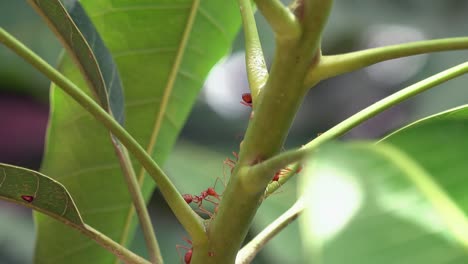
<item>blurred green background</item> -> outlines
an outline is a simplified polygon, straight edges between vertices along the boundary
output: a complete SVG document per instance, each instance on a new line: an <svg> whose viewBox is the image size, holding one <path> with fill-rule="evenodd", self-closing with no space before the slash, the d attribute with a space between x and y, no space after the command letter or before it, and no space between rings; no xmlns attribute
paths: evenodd
<svg viewBox="0 0 468 264"><path fill-rule="evenodd" d="M248 121L249 109L239 103L241 94L248 91L244 64L243 37L241 31L233 46L231 56L222 61L211 73L173 152L165 167L181 192L195 194L206 188L223 175L223 160L237 150ZM323 54L333 54L410 41L466 35L468 0L379 0L345 0L336 1L323 39ZM322 82L308 94L292 128L285 148L296 147L306 143L317 135L364 107L404 87L430 75L465 61L468 56L468 50L417 56L383 63ZM39 169L43 150L48 111L48 80L6 48L0 47L0 162ZM343 138L377 138L402 125L427 115L465 103L468 98L466 90L467 77L461 77L389 110L351 131ZM0 25L17 37L50 63L55 66L62 47L36 13L27 5L26 1L0 0ZM34 245L34 228L30 211L6 202L0 202L0 264L31 263ZM155 193L149 207L164 256L168 263L178 263L175 244L183 244L184 233L159 195ZM255 263L301 263L297 224L293 224L264 249ZM252 234L259 230L292 204L295 198L295 187L293 182L283 187L280 193L269 198L259 211L252 229ZM271 62L274 49L273 35L263 18L257 13L258 25L267 61ZM138 253L145 254L141 235L137 235L133 247ZM188 175L194 180L187 184L181 176Z"/></svg>

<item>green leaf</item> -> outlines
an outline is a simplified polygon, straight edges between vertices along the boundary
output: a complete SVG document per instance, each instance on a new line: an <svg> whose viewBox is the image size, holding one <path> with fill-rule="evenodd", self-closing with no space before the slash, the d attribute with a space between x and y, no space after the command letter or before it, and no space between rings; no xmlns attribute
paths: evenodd
<svg viewBox="0 0 468 264"><path fill-rule="evenodd" d="M404 153L394 147L384 144L377 145L362 143L325 146L312 158L303 173L304 184L302 189L308 206L301 223L304 243L304 251L311 263L409 263L413 264L422 263L464 263L468 261L467 251L468 221L458 205L461 201L450 199L449 192L433 181L433 177Z"/></svg>
<svg viewBox="0 0 468 264"><path fill-rule="evenodd" d="M398 147L407 153L423 167L427 171L433 175L436 182L446 190L455 201L459 201L459 205L467 215L468 213L468 178L464 177L468 171L468 164L466 161L466 155L468 148L468 143L467 139L468 131L468 106L464 105L417 121L391 134L382 140L382 142L389 143Z"/></svg>
<svg viewBox="0 0 468 264"><path fill-rule="evenodd" d="M83 226L84 224L72 198L63 185L53 179L35 171L6 164L0 163L0 199L12 202L31 208L54 218L66 224L76 226Z"/></svg>
<svg viewBox="0 0 468 264"><path fill-rule="evenodd" d="M46 21L56 34L70 53L79 67L103 108L112 114L121 125L124 121L124 101L122 83L115 63L111 55L97 31L81 5L77 0L28 0L36 10Z"/></svg>
<svg viewBox="0 0 468 264"><path fill-rule="evenodd" d="M206 76L213 65L227 53L240 24L240 19L235 1L175 1L171 0L161 1L144 0L96 1L87 0L82 3L115 59L123 83L126 101L125 112L127 129L153 156L160 165L165 162L196 98ZM52 109L48 134L47 148L42 170L64 184L73 196L83 218L87 223L121 244L128 245L134 233L136 222L128 193L107 131L88 114L58 89L52 88ZM94 244L87 238L67 230L40 216L37 220L39 230L36 257L37 263L114 263L115 257ZM85 87L85 83L69 58L65 57L61 65L62 72L81 87ZM149 198L155 186L150 178L146 177L138 164L134 163L145 198ZM75 246L70 248L65 245Z"/></svg>

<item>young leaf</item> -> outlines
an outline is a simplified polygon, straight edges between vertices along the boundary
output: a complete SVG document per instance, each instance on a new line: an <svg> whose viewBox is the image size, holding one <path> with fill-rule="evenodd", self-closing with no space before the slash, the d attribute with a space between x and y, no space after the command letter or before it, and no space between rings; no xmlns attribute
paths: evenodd
<svg viewBox="0 0 468 264"><path fill-rule="evenodd" d="M129 131L153 156L160 165L164 163L183 125L209 70L227 52L240 24L238 10L235 1L180 1L176 3L164 1L153 1L147 4L138 4L130 0L106 1L81 1L116 61L125 89L125 123ZM107 131L88 114L58 89L52 89L52 112L50 122L46 155L41 170L62 182L73 195L85 222L124 245L131 241L136 223L130 198L119 168ZM43 217L38 217L39 232L36 259L45 261L53 255L58 262L77 263L113 263L115 257L94 245L86 238L46 221ZM70 58L65 57L61 65L62 72L82 88L85 84ZM134 163L145 198L149 198L155 186L151 179L145 176L140 166ZM74 245L76 250L65 250L66 245ZM64 252L57 256L57 251Z"/></svg>
<svg viewBox="0 0 468 264"><path fill-rule="evenodd" d="M80 226L85 226L72 198L63 185L53 179L42 174L28 169L0 163L0 199L6 200L12 202L28 207L43 213L69 225Z"/></svg>
<svg viewBox="0 0 468 264"><path fill-rule="evenodd" d="M47 22L52 29L75 60L90 87L104 109L113 115L121 125L124 121L124 100L121 80L115 63L111 55L80 3L76 0L28 0L36 10Z"/></svg>
<svg viewBox="0 0 468 264"><path fill-rule="evenodd" d="M312 158L303 173L304 184L302 190L309 205L301 221L305 251L310 262L327 264L340 263L425 263L464 263L468 261L466 250L468 245L467 240L468 221L458 205L462 204L463 200L452 200L449 196L455 189L444 189L433 180L433 176L428 173L404 153L389 145L381 144L360 143L325 146Z"/></svg>

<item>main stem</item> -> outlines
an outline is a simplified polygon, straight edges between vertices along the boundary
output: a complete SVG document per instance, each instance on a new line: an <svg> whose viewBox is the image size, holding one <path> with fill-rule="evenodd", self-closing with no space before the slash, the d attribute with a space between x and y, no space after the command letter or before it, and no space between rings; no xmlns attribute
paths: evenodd
<svg viewBox="0 0 468 264"><path fill-rule="evenodd" d="M78 103L88 111L114 135L141 164L158 185L163 196L178 219L193 239L205 240L206 236L202 220L191 208L184 200L174 185L145 150L129 133L92 99L74 84L37 55L8 33L2 28L0 28L0 41L24 59L54 82Z"/></svg>
<svg viewBox="0 0 468 264"><path fill-rule="evenodd" d="M199 250L194 250L192 263L233 263L236 255L247 233L253 218L260 203L261 198L269 181L262 175L245 175L250 167L255 164L271 157L280 151L294 118L307 90L303 85L307 70L319 53L320 36L329 13L332 1L315 0L303 1L305 13L302 26L306 29L303 34L295 38L285 39L277 36L275 56L270 75L256 106L254 115L249 124L239 155L239 160L227 186L217 213L208 230L209 242L207 249L214 254L207 259L206 253ZM313 27L305 26L311 19L315 22Z"/></svg>

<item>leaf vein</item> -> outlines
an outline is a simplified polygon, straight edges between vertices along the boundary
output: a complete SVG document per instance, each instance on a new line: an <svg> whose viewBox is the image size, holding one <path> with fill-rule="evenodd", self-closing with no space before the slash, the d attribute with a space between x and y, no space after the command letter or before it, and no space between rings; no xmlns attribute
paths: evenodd
<svg viewBox="0 0 468 264"><path fill-rule="evenodd" d="M228 38L227 33L218 21L208 12L200 6L199 9L199 13L218 30L222 34L225 41L228 42L229 42Z"/></svg>
<svg viewBox="0 0 468 264"><path fill-rule="evenodd" d="M66 213L68 209L68 207L69 199L68 194L64 188L63 190L65 197L65 201L66 201L64 209L61 215L63 217Z"/></svg>
<svg viewBox="0 0 468 264"><path fill-rule="evenodd" d="M75 172L67 174L67 175L60 177L60 181L61 180L68 178L75 177L82 174L87 173L107 170L119 168L120 166L119 164L114 162L115 163L112 163L100 165L90 167L75 171Z"/></svg>
<svg viewBox="0 0 468 264"><path fill-rule="evenodd" d="M168 78L167 84L164 90L164 94L161 101L160 107L156 113L156 118L152 133L146 150L151 156L155 145L168 104L169 99L171 95L182 60L184 56L184 52L188 45L190 34L193 28L197 12L200 6L200 0L193 0L185 29L182 36L173 65ZM128 212L125 226L123 229L120 239L120 244L125 244L130 230L131 221L135 211L132 206ZM141 187L143 183L145 172L141 167L138 174L138 181Z"/></svg>
<svg viewBox="0 0 468 264"><path fill-rule="evenodd" d="M147 98L138 100L127 101L126 106L126 108L131 107L141 106L145 105L152 104L160 102L160 99L158 98Z"/></svg>
<svg viewBox="0 0 468 264"><path fill-rule="evenodd" d="M81 214L82 216L87 215L87 216L96 214L113 212L122 210L126 210L131 205L127 202L119 204L113 206L98 208L92 209L94 210L89 210L85 212L81 212Z"/></svg>
<svg viewBox="0 0 468 264"><path fill-rule="evenodd" d="M113 53L113 57L116 58L124 57L128 56L137 55L143 55L154 54L163 53L176 52L177 50L176 48L172 47L158 47L156 48L134 49L115 52Z"/></svg>
<svg viewBox="0 0 468 264"><path fill-rule="evenodd" d="M4 176L1 182L0 183L0 188L1 188L3 184L7 177L6 173L4 168L2 168L3 174Z"/></svg>
<svg viewBox="0 0 468 264"><path fill-rule="evenodd" d="M195 75L183 70L179 70L179 74L184 77L186 77L186 78L195 82L198 84L203 85L204 83L204 81L199 78Z"/></svg>
<svg viewBox="0 0 468 264"><path fill-rule="evenodd" d="M155 4L140 5L136 5L117 7L112 7L106 10L102 10L101 12L97 12L89 16L92 18L95 18L122 12L138 11L159 10L164 10L185 9L190 8L190 6L186 4L161 4L153 3Z"/></svg>

